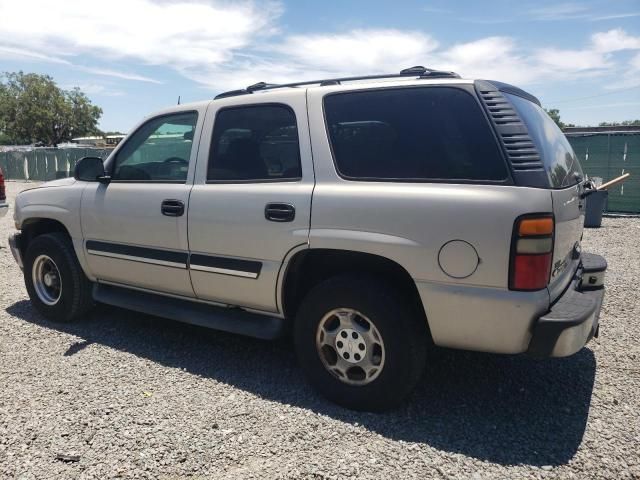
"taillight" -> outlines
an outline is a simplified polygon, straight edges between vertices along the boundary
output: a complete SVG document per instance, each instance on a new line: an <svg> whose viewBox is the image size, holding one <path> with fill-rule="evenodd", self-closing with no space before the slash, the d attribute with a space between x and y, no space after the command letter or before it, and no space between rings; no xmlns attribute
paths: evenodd
<svg viewBox="0 0 640 480"><path fill-rule="evenodd" d="M6 193L4 179L3 173L1 169L0 170L0 200L6 200Z"/></svg>
<svg viewBox="0 0 640 480"><path fill-rule="evenodd" d="M509 281L509 289L514 290L539 290L547 286L550 278L553 252L554 230L554 218L550 215L526 215L515 221L511 251L511 263Z"/></svg>

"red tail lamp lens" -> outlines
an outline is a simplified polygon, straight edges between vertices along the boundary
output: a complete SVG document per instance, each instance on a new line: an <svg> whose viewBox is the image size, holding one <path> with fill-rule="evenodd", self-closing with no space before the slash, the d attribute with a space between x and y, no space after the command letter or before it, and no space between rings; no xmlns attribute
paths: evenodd
<svg viewBox="0 0 640 480"><path fill-rule="evenodd" d="M544 289L548 284L550 277L553 253L553 241L554 221L551 215L543 216L529 216L519 219L514 226L514 240L511 253L511 269L509 283L510 289L528 291Z"/></svg>

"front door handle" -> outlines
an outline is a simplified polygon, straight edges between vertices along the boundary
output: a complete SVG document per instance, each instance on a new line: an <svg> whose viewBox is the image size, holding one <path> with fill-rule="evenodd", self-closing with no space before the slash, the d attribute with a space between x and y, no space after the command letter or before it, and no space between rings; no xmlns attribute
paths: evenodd
<svg viewBox="0 0 640 480"><path fill-rule="evenodd" d="M183 202L179 200L171 199L167 199L162 202L161 207L161 211L163 215L168 216L174 217L178 217L183 215L185 211L185 206Z"/></svg>
<svg viewBox="0 0 640 480"><path fill-rule="evenodd" d="M268 203L265 208L265 218L270 221L279 222L292 222L295 218L295 207L292 205L284 203Z"/></svg>

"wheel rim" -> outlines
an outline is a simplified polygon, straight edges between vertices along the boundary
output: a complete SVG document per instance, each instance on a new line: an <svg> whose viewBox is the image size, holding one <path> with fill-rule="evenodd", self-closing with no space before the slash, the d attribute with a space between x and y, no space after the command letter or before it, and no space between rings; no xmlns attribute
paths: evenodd
<svg viewBox="0 0 640 480"><path fill-rule="evenodd" d="M32 277L34 288L39 299L45 304L51 306L57 304L61 297L62 289L61 276L58 268L54 261L46 255L40 255L34 261L32 269Z"/></svg>
<svg viewBox="0 0 640 480"><path fill-rule="evenodd" d="M376 379L382 371L385 363L385 349L383 339L375 325L369 318L354 309L346 308L339 308L329 312L319 321L316 337L316 348L324 367L334 376L343 382L352 385L365 385Z"/></svg>

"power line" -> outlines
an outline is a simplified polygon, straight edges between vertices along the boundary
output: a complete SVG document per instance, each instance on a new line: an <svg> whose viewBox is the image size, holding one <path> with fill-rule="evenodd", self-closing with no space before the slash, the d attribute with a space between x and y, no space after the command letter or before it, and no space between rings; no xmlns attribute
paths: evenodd
<svg viewBox="0 0 640 480"><path fill-rule="evenodd" d="M582 97L567 99L556 101L549 101L544 103L548 105L552 105L564 103L568 103L576 101L580 101L588 99L611 95L619 93L640 88L640 85L636 86L623 89L620 89L610 92Z"/></svg>

